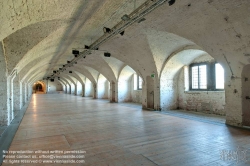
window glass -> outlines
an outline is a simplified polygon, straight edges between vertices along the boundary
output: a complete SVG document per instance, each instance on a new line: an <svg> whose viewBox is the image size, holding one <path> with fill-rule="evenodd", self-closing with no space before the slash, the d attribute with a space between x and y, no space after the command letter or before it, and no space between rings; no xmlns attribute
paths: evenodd
<svg viewBox="0 0 250 166"><path fill-rule="evenodd" d="M138 78L138 89L142 89L142 79L139 75Z"/></svg>
<svg viewBox="0 0 250 166"><path fill-rule="evenodd" d="M216 89L224 89L224 70L222 66L218 63L215 64L215 68L216 82Z"/></svg>
<svg viewBox="0 0 250 166"><path fill-rule="evenodd" d="M193 68L192 66L192 89L198 89L198 80L199 82L198 75L198 66L194 66Z"/></svg>
<svg viewBox="0 0 250 166"><path fill-rule="evenodd" d="M199 68L199 88L202 89L207 89L207 69L206 65L200 65Z"/></svg>
<svg viewBox="0 0 250 166"><path fill-rule="evenodd" d="M134 74L134 90L137 90L137 74Z"/></svg>

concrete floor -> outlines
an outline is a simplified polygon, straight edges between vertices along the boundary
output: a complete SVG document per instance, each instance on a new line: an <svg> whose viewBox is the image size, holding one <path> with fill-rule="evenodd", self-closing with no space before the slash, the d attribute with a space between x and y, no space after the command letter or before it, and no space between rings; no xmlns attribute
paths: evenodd
<svg viewBox="0 0 250 166"><path fill-rule="evenodd" d="M218 165L250 165L250 131L242 129L230 127L222 123L214 123L212 119L204 121L193 118L188 118L177 116L173 111L173 115L160 112L143 111L138 104L124 104L110 103L106 100L95 100L88 98L64 94L34 94L9 150L81 150L86 151L84 160L86 164L65 164L63 165L112 166L140 166L138 165L153 166L159 165L163 166L172 165L180 166L184 165L191 166L209 165L213 166ZM16 164L19 165L37 165L35 164ZM3 164L4 166L13 164ZM52 164L43 164L46 165L54 165Z"/></svg>

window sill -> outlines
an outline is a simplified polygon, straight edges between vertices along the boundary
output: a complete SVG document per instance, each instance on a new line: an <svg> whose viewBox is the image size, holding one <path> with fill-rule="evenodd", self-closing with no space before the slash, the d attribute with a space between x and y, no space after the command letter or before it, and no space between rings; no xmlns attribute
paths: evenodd
<svg viewBox="0 0 250 166"><path fill-rule="evenodd" d="M212 91L202 91L196 90L194 91L184 91L184 93L190 94L194 94L207 93L225 93L225 91L224 90Z"/></svg>

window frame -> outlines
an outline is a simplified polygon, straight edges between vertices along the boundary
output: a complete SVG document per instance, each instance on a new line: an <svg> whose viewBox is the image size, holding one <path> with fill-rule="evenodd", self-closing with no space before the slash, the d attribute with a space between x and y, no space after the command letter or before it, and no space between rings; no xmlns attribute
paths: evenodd
<svg viewBox="0 0 250 166"><path fill-rule="evenodd" d="M189 65L189 74L190 72L189 77L189 89L192 91L208 91L209 88L208 83L208 67L207 63L201 62L203 63L193 63ZM200 65L201 67L202 65L206 65L207 77L207 87L206 89L202 89L198 88L200 87L199 83L200 85L199 69L198 72L198 87L197 89L193 89L192 86L192 73L193 75L192 71L192 67L198 66L198 70Z"/></svg>
<svg viewBox="0 0 250 166"><path fill-rule="evenodd" d="M198 63L193 63L189 65L189 91L223 91L225 90L225 86L224 89L216 89L216 75L215 64L219 63L217 62L202 62ZM207 77L207 87L206 89L202 89L198 88L199 89L193 89L192 86L192 67L196 66L200 66L202 65L206 65ZM198 79L198 82L198 86L200 82L199 81ZM198 78L199 80L201 78L198 77ZM199 71L198 74L199 75ZM225 75L224 76L225 78Z"/></svg>
<svg viewBox="0 0 250 166"><path fill-rule="evenodd" d="M139 88L139 78L140 76L137 74L137 90L142 90L142 85L141 85L141 88ZM142 81L144 81L142 80ZM142 78L141 78L142 79ZM143 82L142 83L143 83Z"/></svg>

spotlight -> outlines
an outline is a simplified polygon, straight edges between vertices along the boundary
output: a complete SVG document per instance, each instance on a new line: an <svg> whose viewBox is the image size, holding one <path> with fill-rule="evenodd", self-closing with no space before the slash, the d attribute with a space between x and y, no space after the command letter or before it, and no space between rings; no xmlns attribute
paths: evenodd
<svg viewBox="0 0 250 166"><path fill-rule="evenodd" d="M105 57L110 57L111 55L111 54L107 52L105 53L104 54Z"/></svg>
<svg viewBox="0 0 250 166"><path fill-rule="evenodd" d="M90 49L90 47L86 45L85 46L84 48L86 49Z"/></svg>
<svg viewBox="0 0 250 166"><path fill-rule="evenodd" d="M72 50L72 54L77 55L79 55L79 51L77 50Z"/></svg>
<svg viewBox="0 0 250 166"><path fill-rule="evenodd" d="M122 36L124 35L125 31L123 31L119 34Z"/></svg>
<svg viewBox="0 0 250 166"><path fill-rule="evenodd" d="M143 18L139 20L138 23L140 23L146 20L147 19Z"/></svg>
<svg viewBox="0 0 250 166"><path fill-rule="evenodd" d="M170 6L174 4L175 2L175 0L171 0L167 2L169 3L169 7Z"/></svg>
<svg viewBox="0 0 250 166"><path fill-rule="evenodd" d="M53 73L56 73L58 71L53 71Z"/></svg>
<svg viewBox="0 0 250 166"><path fill-rule="evenodd" d="M130 20L130 17L126 14L121 17L121 18L123 21L127 21Z"/></svg>
<svg viewBox="0 0 250 166"><path fill-rule="evenodd" d="M104 27L103 30L104 33L111 33L111 29L106 27Z"/></svg>
<svg viewBox="0 0 250 166"><path fill-rule="evenodd" d="M72 71L69 71L69 73L72 73Z"/></svg>
<svg viewBox="0 0 250 166"><path fill-rule="evenodd" d="M70 61L67 61L67 63L70 63Z"/></svg>

